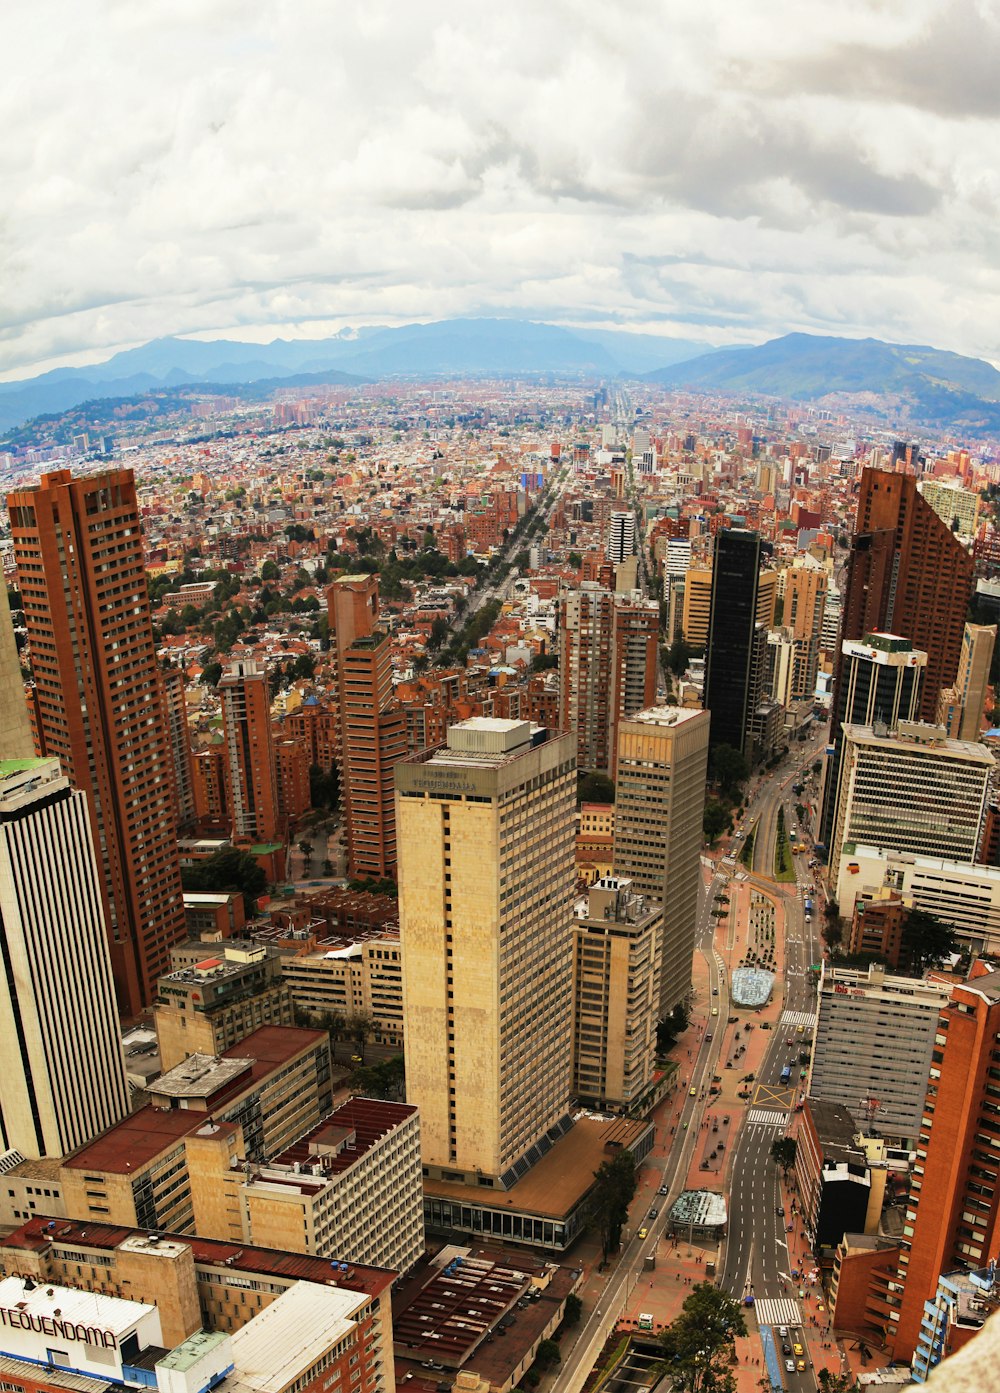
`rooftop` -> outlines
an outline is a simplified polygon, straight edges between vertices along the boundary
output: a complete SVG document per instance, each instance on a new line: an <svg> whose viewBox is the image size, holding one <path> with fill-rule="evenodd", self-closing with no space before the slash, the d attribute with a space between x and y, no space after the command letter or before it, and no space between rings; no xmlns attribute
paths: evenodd
<svg viewBox="0 0 1000 1393"><path fill-rule="evenodd" d="M156 1311L156 1306L80 1289L37 1282L30 1287L21 1277L9 1277L0 1281L0 1308L21 1310L31 1317L57 1318L84 1325L102 1327L121 1337L130 1332L143 1317Z"/></svg>
<svg viewBox="0 0 1000 1393"><path fill-rule="evenodd" d="M719 1227L725 1224L728 1218L726 1200L722 1194L713 1191L697 1190L682 1192L671 1207L670 1214L671 1223L699 1227Z"/></svg>
<svg viewBox="0 0 1000 1393"><path fill-rule="evenodd" d="M378 1142L416 1114L415 1105L356 1097L349 1100L329 1114L319 1125L274 1159L266 1170L283 1166L319 1167L327 1179L350 1168Z"/></svg>
<svg viewBox="0 0 1000 1393"><path fill-rule="evenodd" d="M625 718L629 722L646 724L661 727L669 727L678 726L708 713L699 708L681 708L670 705L658 705L637 712Z"/></svg>
<svg viewBox="0 0 1000 1393"><path fill-rule="evenodd" d="M298 1378L355 1328L353 1317L358 1305L355 1294L302 1281L296 1283L231 1336L239 1385L265 1393L278 1393Z"/></svg>
<svg viewBox="0 0 1000 1393"><path fill-rule="evenodd" d="M251 1070L254 1061L249 1058L223 1058L196 1053L190 1055L182 1062L148 1085L151 1095L172 1098L209 1098Z"/></svg>

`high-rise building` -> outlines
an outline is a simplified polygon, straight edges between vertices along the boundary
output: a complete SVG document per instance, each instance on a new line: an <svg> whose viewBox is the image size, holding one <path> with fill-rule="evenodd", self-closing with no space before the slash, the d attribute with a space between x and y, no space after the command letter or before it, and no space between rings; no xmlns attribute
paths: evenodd
<svg viewBox="0 0 1000 1393"><path fill-rule="evenodd" d="M836 820L836 802L842 746L840 732L843 725L872 726L876 721L894 729L899 721L915 721L921 706L922 686L927 664L927 654L914 649L910 639L887 633L867 633L862 640L846 640L842 643L839 668L840 675L834 695L832 719L833 741L827 748L820 801L822 811L820 841L829 845Z"/></svg>
<svg viewBox="0 0 1000 1393"><path fill-rule="evenodd" d="M783 624L792 630L794 646L794 659L791 680L790 698L794 701L811 701L815 695L825 599L828 581L827 571L809 558L799 558L785 573Z"/></svg>
<svg viewBox="0 0 1000 1393"><path fill-rule="evenodd" d="M393 786L393 768L407 752L406 717L393 698L390 639L378 625L378 576L364 574L339 577L327 592L331 648L334 659L334 686L339 725L340 786L347 847L348 871L352 877L387 878L396 875L397 849Z"/></svg>
<svg viewBox="0 0 1000 1393"><path fill-rule="evenodd" d="M607 546L606 551L607 558L613 565L624 562L636 553L636 526L635 515L630 511L616 511L611 513Z"/></svg>
<svg viewBox="0 0 1000 1393"><path fill-rule="evenodd" d="M685 998L690 989L701 870L700 861L709 733L709 712L675 707L652 707L624 720L619 727L617 792L615 808L613 862L616 876L630 880L634 891L663 907L659 949L660 1018Z"/></svg>
<svg viewBox="0 0 1000 1393"><path fill-rule="evenodd" d="M893 732L881 726L845 725L841 731L842 746L836 795L836 815L830 845L830 883L836 885L846 845L859 844L971 863L975 858L992 776L997 764L984 745L947 739L941 726L901 721Z"/></svg>
<svg viewBox="0 0 1000 1393"><path fill-rule="evenodd" d="M755 705L752 685L758 617L758 591L761 550L759 534L745 529L726 529L717 533L713 568L710 624L706 658L705 705L711 716L710 746L727 745L750 755L750 720Z"/></svg>
<svg viewBox="0 0 1000 1393"><path fill-rule="evenodd" d="M940 1274L962 1267L980 1267L1000 1256L1000 1189L997 1178L1000 1167L1000 1097L996 1077L1000 1064L1000 973L994 972L954 986L950 1001L941 1009L918 1141L896 1280L890 1285L887 1342L894 1360L908 1363L918 1342L926 1302L933 1299Z"/></svg>
<svg viewBox="0 0 1000 1393"><path fill-rule="evenodd" d="M691 647L705 649L708 643L711 609L712 585L712 568L703 566L692 566L686 571L683 590L682 626L684 639Z"/></svg>
<svg viewBox="0 0 1000 1393"><path fill-rule="evenodd" d="M573 1096L596 1107L628 1111L642 1100L652 1083L656 1049L656 1025L659 1018L659 954L662 911L659 905L635 894L629 881L611 876L595 882L577 906L573 928Z"/></svg>
<svg viewBox="0 0 1000 1393"><path fill-rule="evenodd" d="M102 895L86 796L71 787L55 759L0 760L0 948L4 970L0 977L0 1057L5 1062L0 1082L0 1143L27 1158L62 1157L121 1120L129 1111L129 1094L115 1002Z"/></svg>
<svg viewBox="0 0 1000 1393"><path fill-rule="evenodd" d="M0 576L0 759L28 759L34 756L35 748L9 605L6 585Z"/></svg>
<svg viewBox="0 0 1000 1393"><path fill-rule="evenodd" d="M112 470L74 480L67 470L44 475L38 487L9 493L8 506L37 698L40 753L59 758L65 775L88 796L100 859L117 996L122 1012L133 1015L153 999L157 977L168 967L170 948L186 936L173 805L171 755L161 703L134 477L130 470Z"/></svg>
<svg viewBox="0 0 1000 1393"><path fill-rule="evenodd" d="M284 841L287 823L279 811L278 786L270 714L270 691L265 667L254 660L245 658L232 663L219 682L228 777L227 782L232 830L235 835L258 843Z"/></svg>
<svg viewBox="0 0 1000 1393"><path fill-rule="evenodd" d="M578 765L585 770L614 773L618 721L655 700L659 612L657 603L645 601L634 593L618 595L594 582L584 582L577 588L562 591L559 601L559 679L561 728L576 735Z"/></svg>
<svg viewBox="0 0 1000 1393"><path fill-rule="evenodd" d="M509 1189L568 1126L572 1029L572 925L575 894L574 831L576 764L572 736L549 737L526 722L475 717L450 727L446 746L404 760L396 766L400 928L404 961L404 1001L407 1096L420 1110L423 1159L430 1175Z"/></svg>
<svg viewBox="0 0 1000 1393"><path fill-rule="evenodd" d="M973 579L973 558L918 491L915 476L866 467L862 473L855 531L848 567L842 638L857 639L869 632L883 630L906 636L929 656L922 698L921 719L935 721L940 689L954 685L960 656L965 617Z"/></svg>
<svg viewBox="0 0 1000 1393"><path fill-rule="evenodd" d="M160 669L163 708L174 774L173 785L175 818L178 829L187 828L194 822L196 814L192 765L192 753L185 695L186 684L183 672L177 668Z"/></svg>
<svg viewBox="0 0 1000 1393"><path fill-rule="evenodd" d="M997 625L978 625L966 623L964 627L958 670L954 686L943 688L939 697L938 720L953 738L976 741L980 738L994 650L997 637Z"/></svg>

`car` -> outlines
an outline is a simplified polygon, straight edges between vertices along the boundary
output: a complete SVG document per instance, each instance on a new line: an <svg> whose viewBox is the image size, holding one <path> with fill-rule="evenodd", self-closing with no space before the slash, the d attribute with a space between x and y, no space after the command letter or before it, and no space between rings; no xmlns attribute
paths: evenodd
<svg viewBox="0 0 1000 1393"><path fill-rule="evenodd" d="M697 1088L693 1086L689 1090L689 1094L692 1098L697 1096Z"/></svg>
<svg viewBox="0 0 1000 1393"><path fill-rule="evenodd" d="M806 1371L806 1361L803 1359L798 1359L796 1363L796 1370L801 1373Z"/></svg>
<svg viewBox="0 0 1000 1393"><path fill-rule="evenodd" d="M728 1017L728 1024L734 1024L738 1022L738 1017L734 1015Z"/></svg>
<svg viewBox="0 0 1000 1393"><path fill-rule="evenodd" d="M658 1217L659 1210L655 1206L649 1210L648 1219L653 1220Z"/></svg>
<svg viewBox="0 0 1000 1393"><path fill-rule="evenodd" d="M801 1035L805 1033L805 1026L801 1024L797 1026L796 1031L797 1034Z"/></svg>
<svg viewBox="0 0 1000 1393"><path fill-rule="evenodd" d="M795 1373L795 1361L791 1358L785 1358L785 1370L790 1373Z"/></svg>
<svg viewBox="0 0 1000 1393"><path fill-rule="evenodd" d="M714 996L718 996L719 995L718 988L712 988L712 993L710 993Z"/></svg>
<svg viewBox="0 0 1000 1393"><path fill-rule="evenodd" d="M778 1335L784 1340L788 1340L788 1328L785 1324L778 1327ZM784 1352L791 1353L790 1348Z"/></svg>
<svg viewBox="0 0 1000 1393"><path fill-rule="evenodd" d="M793 1351L796 1357L803 1357L804 1351L802 1344L798 1342L793 1342Z"/></svg>
<svg viewBox="0 0 1000 1393"><path fill-rule="evenodd" d="M668 1195L669 1191L668 1186L662 1184L658 1189L657 1193L662 1196Z"/></svg>
<svg viewBox="0 0 1000 1393"><path fill-rule="evenodd" d="M785 1356L790 1356L792 1352L791 1349L791 1345L786 1341L781 1344L782 1351Z"/></svg>
<svg viewBox="0 0 1000 1393"><path fill-rule="evenodd" d="M705 1037L706 1043L712 1041L713 1037L713 1031L708 1031Z"/></svg>
<svg viewBox="0 0 1000 1393"><path fill-rule="evenodd" d="M786 1046L793 1046L795 1043L794 1037L787 1037L785 1041Z"/></svg>
<svg viewBox="0 0 1000 1393"><path fill-rule="evenodd" d="M639 1229L638 1234L639 1239L645 1239L648 1235L648 1228L644 1225Z"/></svg>
<svg viewBox="0 0 1000 1393"><path fill-rule="evenodd" d="M717 1017L719 1013L717 1007L713 1007L711 1013L713 1017Z"/></svg>

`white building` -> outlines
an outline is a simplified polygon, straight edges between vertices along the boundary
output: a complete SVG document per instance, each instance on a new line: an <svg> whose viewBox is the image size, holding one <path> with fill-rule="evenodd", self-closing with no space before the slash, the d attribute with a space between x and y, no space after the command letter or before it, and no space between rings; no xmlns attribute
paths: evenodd
<svg viewBox="0 0 1000 1393"><path fill-rule="evenodd" d="M614 564L619 564L636 554L636 527L634 514L630 511L617 511L611 513L608 540L606 550L607 558Z"/></svg>
<svg viewBox="0 0 1000 1393"><path fill-rule="evenodd" d="M25 1158L66 1155L122 1119L129 1112L129 1096L113 986L104 909L86 796L71 787L56 758L0 761L0 917L5 972L0 973L0 1142Z"/></svg>

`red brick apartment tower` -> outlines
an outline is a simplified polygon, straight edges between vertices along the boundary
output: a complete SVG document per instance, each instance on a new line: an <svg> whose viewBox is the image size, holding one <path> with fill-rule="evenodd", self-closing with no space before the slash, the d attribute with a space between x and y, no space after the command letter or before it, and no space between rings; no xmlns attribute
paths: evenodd
<svg viewBox="0 0 1000 1393"><path fill-rule="evenodd" d="M249 838L253 843L283 842L285 838L285 821L279 810L278 783L271 725L269 684L264 666L253 660L235 661L217 684L222 704L223 729L226 743L227 785L231 823L234 835Z"/></svg>
<svg viewBox="0 0 1000 1393"><path fill-rule="evenodd" d="M933 1297L939 1275L962 1267L981 1268L1000 1253L998 1206L1000 1199L1000 971L954 987L950 1001L941 1012L926 1096L895 1291L898 1321L891 1311L887 1337L894 1359L908 1362L915 1348L926 1301Z"/></svg>
<svg viewBox="0 0 1000 1393"><path fill-rule="evenodd" d="M65 470L46 474L37 488L10 493L7 500L37 696L38 732L43 754L59 757L65 773L88 797L102 869L116 991L121 1012L132 1016L155 997L157 977L169 969L169 949L186 936L175 827L172 759L161 701L134 478L131 470L112 470L76 480Z"/></svg>
<svg viewBox="0 0 1000 1393"><path fill-rule="evenodd" d="M855 533L849 565L842 634L844 639L858 639L877 628L910 638L914 646L927 652L928 662L921 701L921 719L935 722L940 689L954 684L959 663L966 612L973 579L973 558L917 491L915 476L866 467L862 473Z"/></svg>
<svg viewBox="0 0 1000 1393"><path fill-rule="evenodd" d="M394 767L408 752L405 714L393 698L390 639L378 626L378 577L365 574L341 577L330 586L327 593L331 650L335 658L335 694L339 719L339 755L341 796L346 834L348 871L352 877L395 878L397 861L394 796Z"/></svg>

